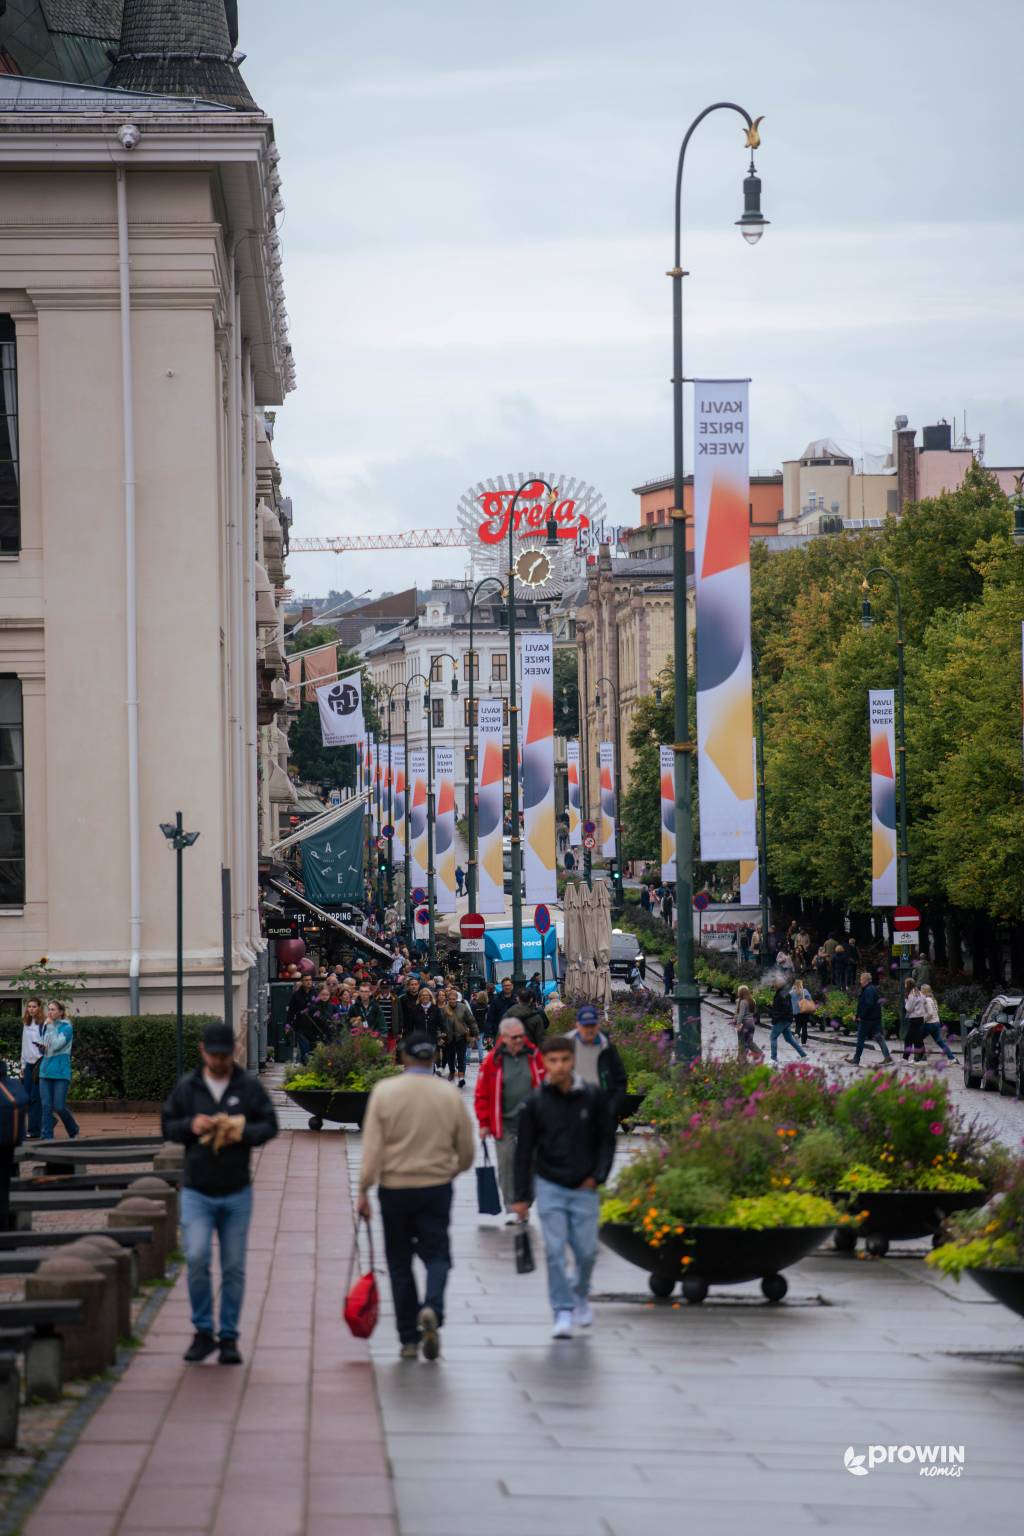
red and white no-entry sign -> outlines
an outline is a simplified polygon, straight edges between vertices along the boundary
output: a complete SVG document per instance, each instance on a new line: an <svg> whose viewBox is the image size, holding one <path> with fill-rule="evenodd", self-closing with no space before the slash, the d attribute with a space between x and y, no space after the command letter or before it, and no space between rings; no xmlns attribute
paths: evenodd
<svg viewBox="0 0 1024 1536"><path fill-rule="evenodd" d="M463 938L476 939L482 938L485 933L486 926L484 917L478 913L467 913L460 919L460 933Z"/></svg>
<svg viewBox="0 0 1024 1536"><path fill-rule="evenodd" d="M895 932L918 929L920 924L920 912L910 905L894 908L893 919L893 926Z"/></svg>

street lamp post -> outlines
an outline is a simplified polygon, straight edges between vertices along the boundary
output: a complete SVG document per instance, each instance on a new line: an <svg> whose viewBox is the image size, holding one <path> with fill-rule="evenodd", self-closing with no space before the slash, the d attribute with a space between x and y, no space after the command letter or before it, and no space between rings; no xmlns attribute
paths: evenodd
<svg viewBox="0 0 1024 1536"><path fill-rule="evenodd" d="M744 108L730 102L718 102L704 109L691 124L683 139L677 164L674 213L674 265L670 272L673 296L673 375L674 491L671 515L673 532L674 661L674 753L675 815L677 834L677 956L675 1000L676 1008L676 1056L683 1061L699 1058L701 1051L700 998L695 976L692 925L693 878L692 759L694 748L689 729L686 587L686 515L684 504L683 388L683 343L681 205L682 179L686 153L695 128L717 109L735 111L747 125L746 145L752 152L761 144L757 125ZM750 168L744 182L744 213L737 222L747 243L756 243L766 223L760 208L760 184L751 154Z"/></svg>
<svg viewBox="0 0 1024 1536"><path fill-rule="evenodd" d="M906 763L905 706L904 632L900 583L895 575L885 567L872 567L862 581L862 602L861 623L866 630L874 623L869 595L872 576L884 576L892 585L896 603L897 648L897 715L896 726L898 773L897 784L898 792L899 844L897 866L897 891L900 905L907 905L909 898L909 874ZM901 945L899 959L899 1012L901 1041L905 1033L905 1007L904 982L910 966L906 947Z"/></svg>
<svg viewBox="0 0 1024 1536"><path fill-rule="evenodd" d="M392 828L392 838L386 839L388 868L387 881L387 906L393 905L394 897L394 840L393 801L394 773L391 748L392 741L391 718L394 708L394 694L402 685L400 681L386 688L387 702L386 723L388 752L387 785L387 825Z"/></svg>
<svg viewBox="0 0 1024 1536"><path fill-rule="evenodd" d="M624 893L622 876L623 854L621 826L621 798L623 786L621 747L621 710L618 690L608 677L602 676L595 681L595 710L601 707L599 688L603 683L611 693L614 701L615 775L615 821L616 863L615 881L616 901L621 908L624 904Z"/></svg>
<svg viewBox="0 0 1024 1536"><path fill-rule="evenodd" d="M501 596L505 594L500 578L489 576L477 583L471 597L469 613L469 654L468 658L469 714L469 746L467 760L467 835L468 847L467 870L468 910L475 913L477 906L476 807L475 742L475 720L474 716L475 700L474 686L475 680L475 653L473 640L476 602L478 594L488 584L496 585Z"/></svg>
<svg viewBox="0 0 1024 1536"><path fill-rule="evenodd" d="M768 857L765 772L763 687L758 653L752 650L752 665L757 684L756 713L757 739L757 787L760 828L759 863L759 884L761 915L761 948L762 966L768 950L769 901L768 888Z"/></svg>
<svg viewBox="0 0 1024 1536"><path fill-rule="evenodd" d="M433 777L432 718L433 660L450 659L453 663L453 673L450 696L457 699L458 689L457 659L450 653L440 653L432 659L430 680L424 679L425 687L423 705L427 719L427 797L426 816L427 838L428 916L428 953L429 961L432 967L436 960L435 920L436 874L434 863L434 833L435 803ZM411 681L422 678L422 674L417 674Z"/></svg>
<svg viewBox="0 0 1024 1536"><path fill-rule="evenodd" d="M568 695L575 692L577 699L577 705L580 715L581 733L582 737L580 757L580 797L581 821L587 820L586 765L586 699L577 684L563 685L563 713L568 713ZM592 851L584 845L583 854L584 877L588 887L592 886Z"/></svg>
<svg viewBox="0 0 1024 1536"><path fill-rule="evenodd" d="M179 1080L184 1074L183 1023L183 850L195 844L200 832L185 832L183 828L183 812L177 811L174 823L162 823L159 828L176 853L176 1033L175 1037L176 1075Z"/></svg>

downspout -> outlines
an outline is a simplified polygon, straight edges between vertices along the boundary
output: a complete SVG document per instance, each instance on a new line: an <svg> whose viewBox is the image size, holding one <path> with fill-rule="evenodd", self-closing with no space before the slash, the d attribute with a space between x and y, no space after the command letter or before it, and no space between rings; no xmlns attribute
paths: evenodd
<svg viewBox="0 0 1024 1536"><path fill-rule="evenodd" d="M125 536L126 684L128 763L129 903L129 1004L131 1015L140 1013L141 929L141 889L140 758L137 611L136 487L130 280L126 170L122 164L116 167L116 186L122 386L123 496Z"/></svg>
<svg viewBox="0 0 1024 1536"><path fill-rule="evenodd" d="M231 684L230 709L232 780L233 907L232 926L236 947L241 947L243 939L238 910L240 894L244 903L244 802L245 784L243 734L243 672L240 511L242 499L241 478L241 379L240 300L234 259L240 242L236 239L231 248L229 262L231 329L231 355L229 375L228 405L230 440L229 512L228 525L229 597L231 608Z"/></svg>

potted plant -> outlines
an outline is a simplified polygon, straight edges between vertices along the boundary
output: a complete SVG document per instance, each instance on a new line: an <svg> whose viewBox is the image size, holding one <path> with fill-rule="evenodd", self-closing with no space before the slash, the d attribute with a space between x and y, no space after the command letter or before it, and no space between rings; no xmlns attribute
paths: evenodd
<svg viewBox="0 0 1024 1536"><path fill-rule="evenodd" d="M927 1256L926 1262L944 1273L953 1275L958 1281L965 1271L997 1300L1020 1316L1024 1316L1024 1162L1017 1161L1008 1173L1003 1190L984 1208L958 1214L948 1222L948 1239Z"/></svg>
<svg viewBox="0 0 1024 1536"><path fill-rule="evenodd" d="M400 1071L380 1036L362 1026L354 1026L335 1041L317 1046L305 1064L290 1067L286 1073L284 1092L301 1108L310 1113L309 1129L319 1131L326 1121L362 1126L370 1091L375 1083Z"/></svg>
<svg viewBox="0 0 1024 1536"><path fill-rule="evenodd" d="M685 1128L635 1155L602 1201L601 1238L614 1252L650 1272L649 1287L656 1296L667 1297L681 1279L685 1299L696 1304L704 1300L710 1285L758 1279L769 1302L781 1301L788 1288L781 1271L820 1245L841 1218L831 1201L796 1187L793 1150L797 1129L761 1112L759 1099L740 1099L720 1108L695 1111Z"/></svg>

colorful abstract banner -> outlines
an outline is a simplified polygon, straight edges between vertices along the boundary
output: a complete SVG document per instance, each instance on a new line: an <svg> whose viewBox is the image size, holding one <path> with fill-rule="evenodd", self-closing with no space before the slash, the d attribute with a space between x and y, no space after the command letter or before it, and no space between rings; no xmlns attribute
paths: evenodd
<svg viewBox="0 0 1024 1536"><path fill-rule="evenodd" d="M502 698L485 697L479 700L477 735L477 749L479 773L477 828L477 902L481 914L503 914L505 909L503 847L503 808L504 800Z"/></svg>
<svg viewBox="0 0 1024 1536"><path fill-rule="evenodd" d="M381 829L389 823L389 790L391 778L390 753L390 744L384 743L378 748L378 768L380 783L380 821Z"/></svg>
<svg viewBox="0 0 1024 1536"><path fill-rule="evenodd" d="M406 808L407 802L405 760L405 744L393 742L391 746L392 808L395 835L392 841L392 851L396 858L400 857L404 860L406 849L407 821Z"/></svg>
<svg viewBox="0 0 1024 1536"><path fill-rule="evenodd" d="M553 703L553 641L551 635L526 633L522 636L521 655L525 733L523 741L524 883L531 904L557 901L556 835L555 822Z"/></svg>
<svg viewBox="0 0 1024 1536"><path fill-rule="evenodd" d="M567 776L567 809L569 820L569 847L577 847L581 845L582 839L581 766L580 741L570 739L566 744Z"/></svg>
<svg viewBox="0 0 1024 1536"><path fill-rule="evenodd" d="M661 838L660 853L662 881L676 881L675 785L674 779L675 765L675 755L671 747L661 745L659 757L660 807Z"/></svg>
<svg viewBox="0 0 1024 1536"><path fill-rule="evenodd" d="M746 382L696 380L695 385L695 457L694 494L697 649L697 718L701 860L708 861L757 858L753 771L749 745L753 735L750 624L748 393Z"/></svg>
<svg viewBox="0 0 1024 1536"><path fill-rule="evenodd" d="M599 745L600 788L600 816L598 836L602 855L606 858L614 858L616 854L616 843L614 757L613 743L602 741Z"/></svg>
<svg viewBox="0 0 1024 1536"><path fill-rule="evenodd" d="M455 797L455 752L453 746L434 747L435 839L435 909L438 914L450 914L456 912L455 845L456 802Z"/></svg>
<svg viewBox="0 0 1024 1536"><path fill-rule="evenodd" d="M368 791L368 801L371 826L371 834L374 838L379 835L379 822L377 813L378 783L378 759L374 734L368 731L366 741L366 767L365 780Z"/></svg>
<svg viewBox="0 0 1024 1536"><path fill-rule="evenodd" d="M898 894L896 843L895 708L893 690L872 691L869 696L872 826L872 904L881 907L898 905Z"/></svg>
<svg viewBox="0 0 1024 1536"><path fill-rule="evenodd" d="M740 890L740 903L746 906L760 906L760 858L756 858L740 860L739 868ZM757 739L752 739L752 755L754 771L755 793L755 822L757 814Z"/></svg>
<svg viewBox="0 0 1024 1536"><path fill-rule="evenodd" d="M427 753L425 749L411 749L409 755L410 828L410 878L413 889L427 887Z"/></svg>

